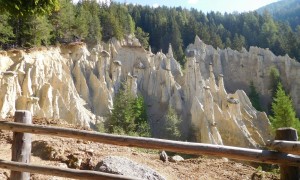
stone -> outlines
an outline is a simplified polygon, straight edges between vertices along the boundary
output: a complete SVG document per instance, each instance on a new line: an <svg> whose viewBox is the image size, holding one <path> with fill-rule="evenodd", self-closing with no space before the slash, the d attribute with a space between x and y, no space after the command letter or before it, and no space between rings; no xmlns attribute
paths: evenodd
<svg viewBox="0 0 300 180"><path fill-rule="evenodd" d="M159 155L160 159L161 160L164 162L167 162L168 160L168 156L166 152L164 151L162 151L162 153L161 151Z"/></svg>
<svg viewBox="0 0 300 180"><path fill-rule="evenodd" d="M58 165L56 166L63 168L68 168L67 164L63 163L58 163Z"/></svg>
<svg viewBox="0 0 300 180"><path fill-rule="evenodd" d="M67 156L68 160L66 162L69 168L71 168L80 169L82 162L82 158L79 157L79 156L72 154L71 154Z"/></svg>
<svg viewBox="0 0 300 180"><path fill-rule="evenodd" d="M239 104L239 100L232 97L231 97L227 99L227 103L228 102L231 104Z"/></svg>
<svg viewBox="0 0 300 180"><path fill-rule="evenodd" d="M114 156L106 156L102 161L97 164L94 170L109 173L122 175L129 176L136 178L152 180L163 180L166 179L157 173L157 172L150 168L144 165L140 164L137 163L129 159L124 157Z"/></svg>
<svg viewBox="0 0 300 180"><path fill-rule="evenodd" d="M170 159L170 162L177 162L184 161L184 158L180 157L182 156L176 155L174 157L173 155Z"/></svg>

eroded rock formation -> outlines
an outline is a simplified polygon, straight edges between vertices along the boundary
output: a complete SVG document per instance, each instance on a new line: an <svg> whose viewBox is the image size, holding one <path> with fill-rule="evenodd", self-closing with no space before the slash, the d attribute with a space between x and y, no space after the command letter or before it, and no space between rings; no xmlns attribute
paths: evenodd
<svg viewBox="0 0 300 180"><path fill-rule="evenodd" d="M183 71L178 63L174 58L171 44L167 55L160 52L153 54L151 50L145 51L134 37L129 37L121 42L113 40L106 44L100 44L89 51L84 43L78 43L45 49L37 49L26 52L18 49L0 53L0 83L0 113L2 118L13 115L15 109L27 109L37 116L51 118L60 118L72 123L88 126L95 123L108 115L113 107L113 98L118 91L122 82L127 81L130 85L133 93L143 95L146 103L152 133L154 137L161 137L162 127L168 106L172 106L183 120L183 130L186 138L192 131L198 142L241 146L248 147L258 147L264 145L266 140L271 138L269 121L265 113L256 111L252 106L250 101L245 92L241 90L235 91L237 87L246 90L251 80L267 99L269 92L266 87L269 82L267 72L272 65L277 65L282 73L286 74L282 78L289 78L287 83L297 83L293 76L300 72L294 66L300 65L287 57L277 57L267 50L252 47L249 52L245 51L239 52L228 49L222 50L206 45L197 37L194 44L189 45L187 49L187 61ZM289 84L292 96L297 98L300 90ZM284 63L284 68L278 65Z"/></svg>

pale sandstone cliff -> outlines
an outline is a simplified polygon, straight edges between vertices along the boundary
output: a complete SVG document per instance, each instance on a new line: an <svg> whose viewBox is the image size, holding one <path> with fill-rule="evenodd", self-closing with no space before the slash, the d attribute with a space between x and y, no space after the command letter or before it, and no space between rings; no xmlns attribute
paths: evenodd
<svg viewBox="0 0 300 180"><path fill-rule="evenodd" d="M123 81L128 81L133 92L142 94L146 102L152 134L156 137L160 137L165 114L170 104L175 109L184 121L183 126L184 134L188 135L193 127L198 142L241 146L248 147L258 147L264 144L266 140L271 138L269 121L265 113L256 111L252 106L244 91L239 90L232 94L226 92L226 89L234 90L239 84L248 85L248 78L253 78L254 84L265 83L247 74L253 69L258 68L257 73L265 72L266 65L261 61L254 67L245 68L241 70L241 64L234 66L237 62L243 63L244 67L249 64L245 57L257 57L245 51L241 53L227 49L223 50L216 50L206 45L197 37L194 44L190 45L187 50L187 61L183 73L181 67L174 58L171 45L167 54L160 53L154 54L150 51L145 51L136 39L130 37L120 42L112 39L109 44L100 44L88 51L85 44L78 43L59 47L46 49L38 49L27 52L16 50L0 53L0 91L0 114L2 118L13 114L16 109L28 109L35 115L50 118L61 118L70 122L88 126L100 121L111 112L113 105L113 99ZM268 50L256 49L261 53L270 54ZM259 90L264 89L259 86Z"/></svg>
<svg viewBox="0 0 300 180"><path fill-rule="evenodd" d="M238 89L242 89L248 92L250 84L252 80L256 88L261 95L261 103L266 111L271 101L270 72L271 67L276 67L279 71L281 80L285 89L290 95L292 99L298 116L300 116L300 83L299 79L300 71L300 63L289 57L288 55L284 56L275 56L270 50L256 47L250 47L249 52L244 49L240 52L229 49L214 49L212 46L204 44L199 38L196 38L195 43L187 48L187 51L196 51L195 55L197 60L201 65L201 71L204 77L208 78L209 74L208 67L209 63L213 63L213 68L214 74L224 74L224 80L226 91L233 92Z"/></svg>

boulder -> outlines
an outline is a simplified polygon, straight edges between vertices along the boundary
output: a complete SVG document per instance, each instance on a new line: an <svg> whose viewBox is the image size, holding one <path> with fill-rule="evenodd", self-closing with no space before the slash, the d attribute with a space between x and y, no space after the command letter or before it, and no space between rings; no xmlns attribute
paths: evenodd
<svg viewBox="0 0 300 180"><path fill-rule="evenodd" d="M179 162L184 160L185 159L178 155L174 155L176 156L172 156L170 159L170 162Z"/></svg>
<svg viewBox="0 0 300 180"><path fill-rule="evenodd" d="M129 176L136 178L152 180L164 180L164 178L155 171L152 169L144 165L140 164L137 163L129 159L124 157L114 156L107 156L100 162L96 165L95 170L98 171L109 173L122 175Z"/></svg>

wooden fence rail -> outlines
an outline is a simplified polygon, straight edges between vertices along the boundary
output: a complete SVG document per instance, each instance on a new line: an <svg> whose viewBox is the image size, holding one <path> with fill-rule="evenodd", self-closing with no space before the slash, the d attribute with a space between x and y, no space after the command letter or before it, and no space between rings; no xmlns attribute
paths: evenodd
<svg viewBox="0 0 300 180"><path fill-rule="evenodd" d="M291 154L300 155L300 142L298 141L292 141L276 140L272 140L274 141L269 141L267 142L267 146L271 149L281 152L287 153Z"/></svg>
<svg viewBox="0 0 300 180"><path fill-rule="evenodd" d="M164 150L183 153L189 154L200 155L205 155L221 157L226 157L232 159L256 162L274 164L287 164L295 166L300 166L300 156L272 151L266 150L253 149L228 146L199 143L183 142L168 140L149 138L115 135L103 133L99 133L91 131L80 130L67 128L53 127L44 126L38 125L34 125L3 121L0 121L0 129L13 131L18 132L38 134L51 135L70 138L74 138L102 143L122 146L135 147Z"/></svg>
<svg viewBox="0 0 300 180"><path fill-rule="evenodd" d="M83 170L78 170L67 168L61 168L45 166L36 165L32 165L25 163L9 161L1 160L0 158L0 168L9 169L17 172L18 171L33 173L45 174L46 175L56 176L69 178L89 180L100 180L98 179L105 180L109 180L114 179L118 180L118 179L130 180L134 180L137 178L125 176L106 173L98 172L99 171ZM16 178L12 180L23 180L25 179L21 178L16 179Z"/></svg>
<svg viewBox="0 0 300 180"><path fill-rule="evenodd" d="M278 164L282 166L288 167L292 166L294 171L296 167L300 167L300 156L275 151L243 148L230 146L216 145L200 143L183 142L168 140L149 138L114 135L104 133L66 128L44 126L5 121L0 121L0 129L13 131L13 132L51 135L69 138L74 138L91 141L122 146L135 147L164 150L189 154L214 156L219 157L224 157L232 159L255 162L273 164ZM41 166L36 166L20 164L8 164L12 162L0 161L0 167L6 167L18 171L23 171L41 173L45 172ZM74 173L81 173L74 170L65 169L66 176L62 177L74 177ZM57 168L48 173L59 176L63 174ZM86 171L81 171L83 177L89 177ZM290 152L288 147L287 150L283 152ZM104 175L100 173L99 176ZM96 174L93 171L92 174Z"/></svg>

